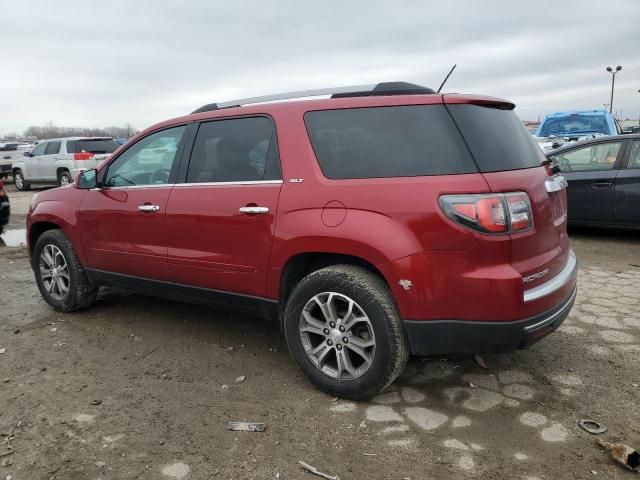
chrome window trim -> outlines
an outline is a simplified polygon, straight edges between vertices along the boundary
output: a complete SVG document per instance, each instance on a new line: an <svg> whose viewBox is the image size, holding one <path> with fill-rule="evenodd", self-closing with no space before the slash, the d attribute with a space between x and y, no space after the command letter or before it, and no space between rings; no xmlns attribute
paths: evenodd
<svg viewBox="0 0 640 480"><path fill-rule="evenodd" d="M178 188L182 188L196 186L223 186L256 185L266 185L264 184L278 185L283 183L283 180L264 180L260 181L242 181L220 182L200 182L180 183L173 185Z"/></svg>
<svg viewBox="0 0 640 480"><path fill-rule="evenodd" d="M528 302L536 300L552 293L564 286L573 274L577 267L577 259L575 254L571 249L569 252L569 257L565 266L558 274L548 281L536 287L525 291L523 295L524 302Z"/></svg>
<svg viewBox="0 0 640 480"><path fill-rule="evenodd" d="M114 186L108 186L98 187L90 189L91 191L100 190L114 190L133 189L154 188L169 187L173 187L177 184L151 184L147 185L136 185Z"/></svg>

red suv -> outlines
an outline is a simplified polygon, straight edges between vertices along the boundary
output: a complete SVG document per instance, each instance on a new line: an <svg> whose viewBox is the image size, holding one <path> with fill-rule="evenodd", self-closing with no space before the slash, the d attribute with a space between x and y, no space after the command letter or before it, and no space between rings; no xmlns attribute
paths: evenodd
<svg viewBox="0 0 640 480"><path fill-rule="evenodd" d="M505 352L525 347L553 331L569 313L575 298L577 264L566 234L566 182L552 168L513 111L514 105L504 100L472 95L437 94L431 89L393 81L372 87L302 92L207 105L188 115L152 126L121 147L98 168L82 172L74 185L35 194L28 217L28 239L36 281L45 300L57 310L70 311L92 305L100 286L109 284L167 298L234 307L280 321L293 358L314 384L330 394L356 399L369 397L384 389L401 373L410 353L421 355ZM322 94L331 98L283 102L273 101Z"/></svg>

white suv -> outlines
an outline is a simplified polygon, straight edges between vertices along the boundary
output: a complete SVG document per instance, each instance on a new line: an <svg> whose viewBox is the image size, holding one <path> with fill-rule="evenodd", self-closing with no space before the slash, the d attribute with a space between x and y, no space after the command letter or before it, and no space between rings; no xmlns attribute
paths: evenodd
<svg viewBox="0 0 640 480"><path fill-rule="evenodd" d="M68 138L52 139L42 141L29 152L25 152L23 158L12 164L12 172L17 190L28 190L32 184L57 184L61 186L70 184L78 173L84 170L96 168L101 161L106 158L120 146L111 137L69 137Z"/></svg>

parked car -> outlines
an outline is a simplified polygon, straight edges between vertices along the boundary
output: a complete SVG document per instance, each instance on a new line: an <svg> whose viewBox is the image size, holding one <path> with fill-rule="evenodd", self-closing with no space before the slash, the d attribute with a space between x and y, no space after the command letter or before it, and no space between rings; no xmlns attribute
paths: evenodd
<svg viewBox="0 0 640 480"><path fill-rule="evenodd" d="M604 136L622 134L622 129L612 114L604 110L586 110L582 111L574 111L558 112L547 115L536 132L536 141L545 153L562 145L584 140Z"/></svg>
<svg viewBox="0 0 640 480"><path fill-rule="evenodd" d="M73 187L36 193L27 220L29 250L38 287L44 299L56 310L73 311L93 304L100 285L117 285L147 294L214 305L230 306L279 321L294 361L321 390L346 398L367 398L381 391L400 375L410 353L419 355L506 352L526 347L554 331L569 313L576 295L577 263L566 234L566 182L554 173L506 100L472 95L436 94L432 89L392 81L372 87L301 92L205 105L191 114L156 124L138 135L96 169L83 171ZM142 162L159 143L167 149L161 162ZM329 93L332 98L300 101L274 101Z"/></svg>
<svg viewBox="0 0 640 480"><path fill-rule="evenodd" d="M640 228L640 134L625 134L625 135L602 137L569 145L547 153L547 158L557 164L569 184L568 193L568 224L615 227Z"/></svg>
<svg viewBox="0 0 640 480"><path fill-rule="evenodd" d="M4 184L2 180L0 180L0 234L4 231L4 227L8 224L10 216L10 204L8 195L4 187Z"/></svg>
<svg viewBox="0 0 640 480"><path fill-rule="evenodd" d="M94 168L110 154L120 146L110 137L69 137L65 138L46 140L39 143L29 152L24 152L23 159L14 161L12 165L12 172L17 190L28 190L32 184L57 184L63 186L70 184L78 173L84 170Z"/></svg>
<svg viewBox="0 0 640 480"><path fill-rule="evenodd" d="M0 151L10 151L17 150L18 144L17 142L0 142Z"/></svg>

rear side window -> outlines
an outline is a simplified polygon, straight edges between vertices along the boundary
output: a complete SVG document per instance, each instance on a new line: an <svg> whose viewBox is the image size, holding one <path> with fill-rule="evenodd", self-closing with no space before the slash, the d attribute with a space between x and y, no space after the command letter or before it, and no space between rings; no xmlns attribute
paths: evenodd
<svg viewBox="0 0 640 480"><path fill-rule="evenodd" d="M544 154L513 111L484 106L465 104L447 106L465 139L481 172L501 171L537 167L545 160Z"/></svg>
<svg viewBox="0 0 640 480"><path fill-rule="evenodd" d="M271 120L265 117L252 117L210 121L201 124L195 139L187 175L187 182L192 183L223 182L238 182L272 180L279 180L281 177L274 130Z"/></svg>
<svg viewBox="0 0 640 480"><path fill-rule="evenodd" d="M66 145L67 153L79 153L84 152L98 154L112 153L120 146L112 139L85 139L83 140L69 140Z"/></svg>
<svg viewBox="0 0 640 480"><path fill-rule="evenodd" d="M61 142L59 141L51 141L53 142L48 142L45 153L44 154L46 155L57 154L60 152L60 148Z"/></svg>
<svg viewBox="0 0 640 480"><path fill-rule="evenodd" d="M305 113L305 122L315 154L326 177L333 179L397 177L470 173L477 171L469 152L450 117L442 105L381 107L317 111Z"/></svg>

